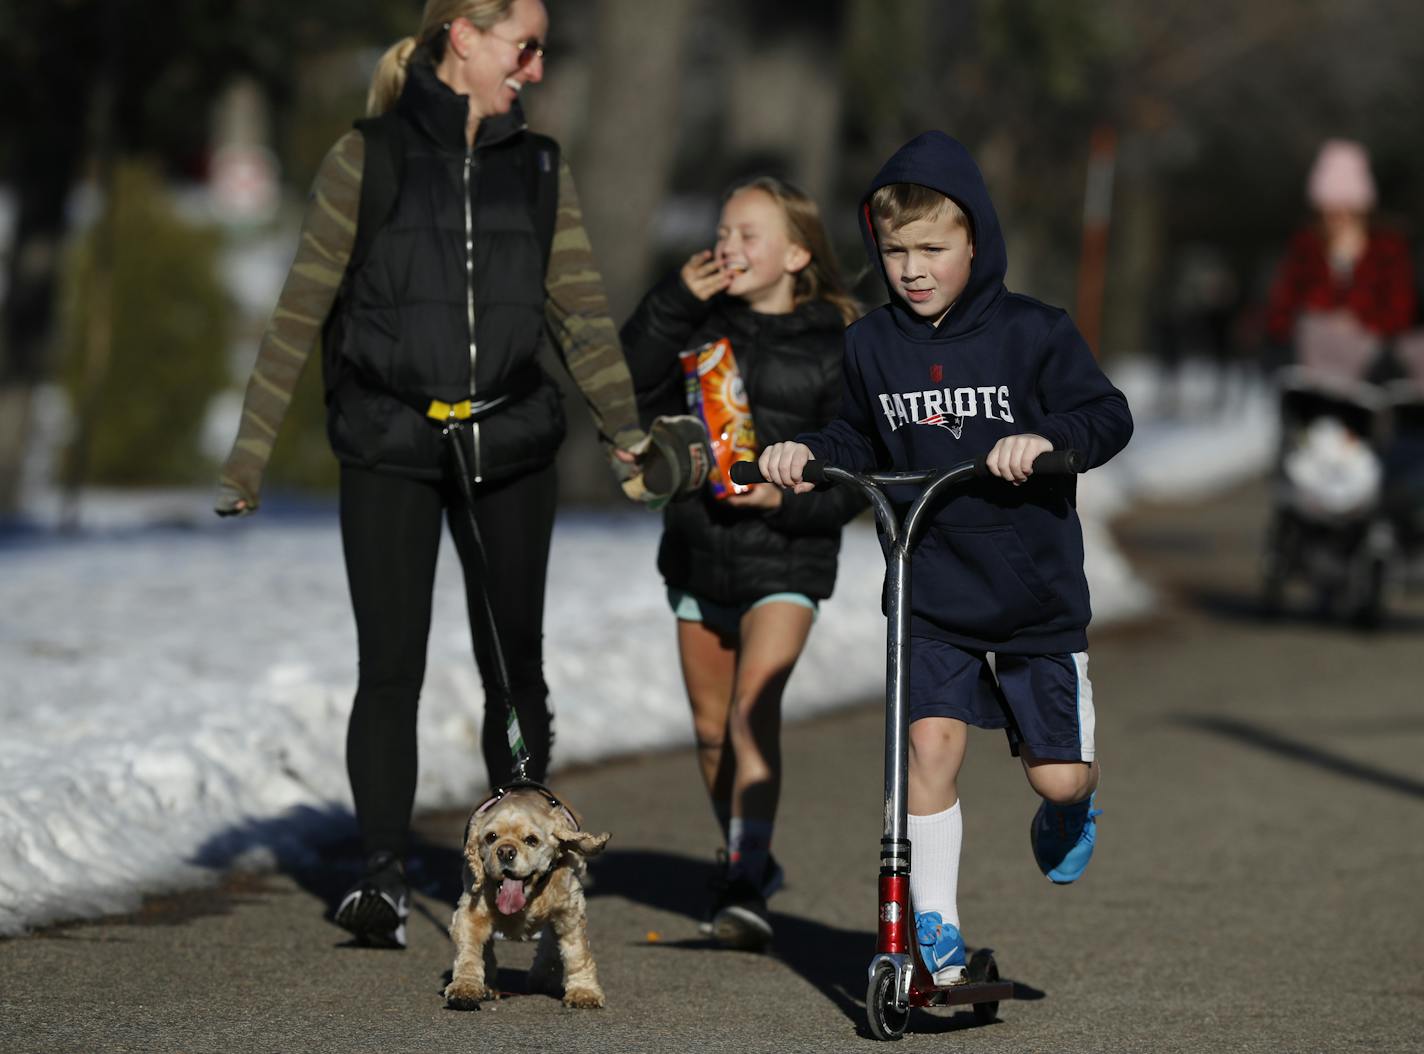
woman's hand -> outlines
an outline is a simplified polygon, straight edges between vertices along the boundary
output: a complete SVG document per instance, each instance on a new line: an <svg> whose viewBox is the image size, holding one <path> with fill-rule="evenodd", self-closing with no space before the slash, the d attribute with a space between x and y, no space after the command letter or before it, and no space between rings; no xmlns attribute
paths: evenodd
<svg viewBox="0 0 1424 1054"><path fill-rule="evenodd" d="M682 267L680 274L683 283L699 300L706 301L726 289L734 278L732 274L723 270L717 262L711 250L703 250L692 255Z"/></svg>
<svg viewBox="0 0 1424 1054"><path fill-rule="evenodd" d="M256 511L257 505L255 500L250 500L230 484L223 483L219 485L214 506L215 513L220 517L232 517L249 515Z"/></svg>
<svg viewBox="0 0 1424 1054"><path fill-rule="evenodd" d="M780 507L784 499L783 491L769 484L752 484L750 489L742 493L730 493L725 499L728 504L735 507L771 511Z"/></svg>
<svg viewBox="0 0 1424 1054"><path fill-rule="evenodd" d="M1027 480L1033 473L1032 463L1040 454L1053 450L1053 443L1038 434L1025 433L1004 437L997 442L985 458L985 466L991 474L1018 485Z"/></svg>

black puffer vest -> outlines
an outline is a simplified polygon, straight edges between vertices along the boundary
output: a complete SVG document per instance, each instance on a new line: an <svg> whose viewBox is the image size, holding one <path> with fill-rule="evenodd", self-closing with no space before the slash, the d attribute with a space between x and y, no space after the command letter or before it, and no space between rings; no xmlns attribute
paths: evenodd
<svg viewBox="0 0 1424 1054"><path fill-rule="evenodd" d="M470 428L474 448L471 468L477 480L493 481L532 471L552 461L566 429L558 387L536 364L545 326L544 257L536 232L530 152L523 148L524 122L519 109L482 121L473 150L466 147L467 97L454 94L426 64L413 63L396 109L404 156L397 199L364 258L348 274L324 337L329 439L339 461L422 478L439 478L449 469L441 429L422 412L432 398L450 403L517 390L522 396Z"/></svg>
<svg viewBox="0 0 1424 1054"><path fill-rule="evenodd" d="M644 428L655 415L687 413L679 351L724 337L729 339L745 384L759 447L790 439L801 432L819 428L835 416L840 404L844 325L837 311L825 302L810 302L785 315L755 314L740 301L722 295L702 303L673 275L650 291L621 331L624 349L634 381ZM707 490L667 506L657 565L667 584L718 604L743 604L776 592L799 592L820 600L831 595L835 582L842 526L866 504L852 487L837 487L801 495L785 494L782 507L772 512L736 507L713 498Z"/></svg>

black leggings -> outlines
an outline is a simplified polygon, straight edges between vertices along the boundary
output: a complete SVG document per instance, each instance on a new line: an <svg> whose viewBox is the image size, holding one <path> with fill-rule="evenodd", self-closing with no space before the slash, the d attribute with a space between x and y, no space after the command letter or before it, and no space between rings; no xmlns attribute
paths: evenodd
<svg viewBox="0 0 1424 1054"><path fill-rule="evenodd" d="M442 516L448 522L464 571L475 657L486 689L482 749L492 787L502 785L512 777L512 758L506 735L506 708L498 689L480 610L482 586L489 594L508 670L512 697L530 759L529 776L542 781L548 763L553 733L542 669L542 624L547 564L556 503L556 477L553 465L528 475L493 485L475 485L475 513L489 571L484 583L463 498L453 480L425 481L343 465L340 488L340 519L347 572L358 636L359 678L347 736L347 763L359 826L367 854L383 849L404 855L417 781L416 711L424 674Z"/></svg>

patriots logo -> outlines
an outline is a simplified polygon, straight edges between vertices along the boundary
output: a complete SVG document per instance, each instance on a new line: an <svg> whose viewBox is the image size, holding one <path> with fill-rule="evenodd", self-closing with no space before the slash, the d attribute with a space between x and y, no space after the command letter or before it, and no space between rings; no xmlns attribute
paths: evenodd
<svg viewBox="0 0 1424 1054"><path fill-rule="evenodd" d="M952 414L938 413L914 422L916 424L939 427L950 431L956 440L960 439L963 431L963 416Z"/></svg>

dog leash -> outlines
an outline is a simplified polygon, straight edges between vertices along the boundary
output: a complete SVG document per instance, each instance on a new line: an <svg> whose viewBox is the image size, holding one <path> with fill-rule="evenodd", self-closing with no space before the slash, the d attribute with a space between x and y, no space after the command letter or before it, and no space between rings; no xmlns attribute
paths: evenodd
<svg viewBox="0 0 1424 1054"><path fill-rule="evenodd" d="M480 580L480 607L493 658L495 678L506 708L506 733L513 760L513 783L530 782L526 773L530 758L515 711L507 666L486 584L488 580L488 564L475 514L475 504L469 469L461 437L463 425L453 409L444 421L443 434L449 438L455 462L457 479L464 502L477 560ZM430 416L435 416L433 403Z"/></svg>

